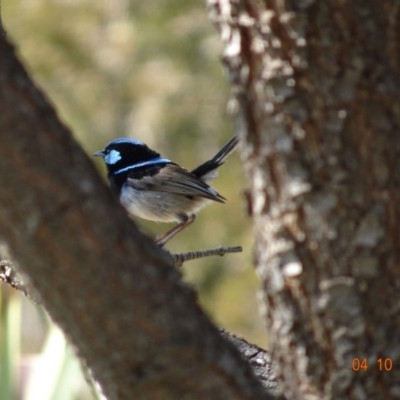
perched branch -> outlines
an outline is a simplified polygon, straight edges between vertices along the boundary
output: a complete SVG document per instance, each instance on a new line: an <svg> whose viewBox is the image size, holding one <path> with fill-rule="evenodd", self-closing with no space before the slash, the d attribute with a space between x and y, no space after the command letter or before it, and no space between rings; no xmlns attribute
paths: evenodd
<svg viewBox="0 0 400 400"><path fill-rule="evenodd" d="M185 253L176 253L178 254L169 253L172 258L173 258L175 266L182 266L184 262L211 256L224 256L225 254L242 252L243 250L241 246L229 247L221 247L223 246L213 249L203 250Z"/></svg>

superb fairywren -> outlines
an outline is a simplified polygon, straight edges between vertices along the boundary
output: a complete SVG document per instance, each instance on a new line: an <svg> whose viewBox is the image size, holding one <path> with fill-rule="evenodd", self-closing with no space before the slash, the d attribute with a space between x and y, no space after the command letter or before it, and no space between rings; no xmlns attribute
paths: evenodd
<svg viewBox="0 0 400 400"><path fill-rule="evenodd" d="M236 149L238 142L237 138L233 137L213 158L199 166L190 172L151 149L143 142L127 138L121 138L114 140L107 144L104 150L92 154L103 157L111 186L118 194L122 204L130 214L146 219L161 222L170 222L177 221L178 225L156 239L157 243L162 246L179 232L191 224L195 219L198 212L211 201L223 203L227 200L207 183L218 176L216 169L221 166L229 155Z"/></svg>

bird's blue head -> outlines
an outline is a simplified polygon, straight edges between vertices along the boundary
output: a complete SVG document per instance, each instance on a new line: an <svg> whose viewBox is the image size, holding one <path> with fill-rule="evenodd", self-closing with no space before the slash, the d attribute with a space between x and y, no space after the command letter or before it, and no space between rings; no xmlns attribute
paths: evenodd
<svg viewBox="0 0 400 400"><path fill-rule="evenodd" d="M151 149L144 143L138 140L127 138L120 138L114 140L107 144L104 150L96 152L92 155L103 157L109 176L121 174L139 168L164 163L168 163L171 161L161 157L160 154Z"/></svg>

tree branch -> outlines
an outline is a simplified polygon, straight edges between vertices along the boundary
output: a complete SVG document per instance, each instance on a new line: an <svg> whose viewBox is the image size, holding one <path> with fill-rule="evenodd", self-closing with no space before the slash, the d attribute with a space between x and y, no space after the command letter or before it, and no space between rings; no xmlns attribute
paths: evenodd
<svg viewBox="0 0 400 400"><path fill-rule="evenodd" d="M255 374L262 382L271 394L277 394L278 390L278 386L275 375L274 366L271 359L271 353L254 344L248 342L244 339L234 334L221 329L220 330L221 334L233 344L238 349L242 356L252 367Z"/></svg>
<svg viewBox="0 0 400 400"><path fill-rule="evenodd" d="M0 258L0 280L1 280L15 289L21 292L29 298L33 299L33 297L30 293L30 291L28 287L24 281L21 277L12 266L12 264L10 260ZM36 300L33 301L37 302Z"/></svg>
<svg viewBox="0 0 400 400"><path fill-rule="evenodd" d="M256 345L248 342L244 339L232 333L226 331L220 328L219 330L221 335L232 343L240 353L242 358L249 363L255 376L262 382L264 386L270 393L275 394L277 387L277 383L275 378L273 365L271 359L270 353ZM41 304L40 298L31 286L27 285L17 272L11 261L0 258L0 280L17 290L22 292L26 296L32 300L37 304ZM87 378L91 381L93 377L91 373L89 373Z"/></svg>
<svg viewBox="0 0 400 400"><path fill-rule="evenodd" d="M243 250L241 246L229 247L221 247L223 246L217 248L191 252L174 254L173 253L169 253L174 261L175 266L182 266L184 262L188 261L207 257L212 256L224 256L225 254L242 252Z"/></svg>

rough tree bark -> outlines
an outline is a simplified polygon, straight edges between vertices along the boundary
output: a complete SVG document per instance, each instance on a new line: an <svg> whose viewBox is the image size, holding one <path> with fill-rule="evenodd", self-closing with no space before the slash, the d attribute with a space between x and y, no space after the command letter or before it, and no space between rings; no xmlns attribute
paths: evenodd
<svg viewBox="0 0 400 400"><path fill-rule="evenodd" d="M154 399L267 399L264 389L232 344L225 340L198 307L194 292L183 284L179 272L172 266L170 258L150 240L138 232L108 188L104 184L88 158L75 142L66 127L60 123L45 97L32 83L5 38L0 36L0 208L0 236L22 269L31 279L49 313L64 330L101 385L109 400Z"/></svg>
<svg viewBox="0 0 400 400"><path fill-rule="evenodd" d="M242 154L251 186L251 197L257 235L256 254L257 268L263 282L265 312L277 374L287 399L367 399L400 398L399 290L400 286L400 128L400 3L394 0L377 1L373 0L340 1L286 0L209 0L210 14L226 44L224 59L232 86L237 129L244 144ZM353 370L359 366L356 359L366 359L368 369ZM378 360L387 360L386 369Z"/></svg>

